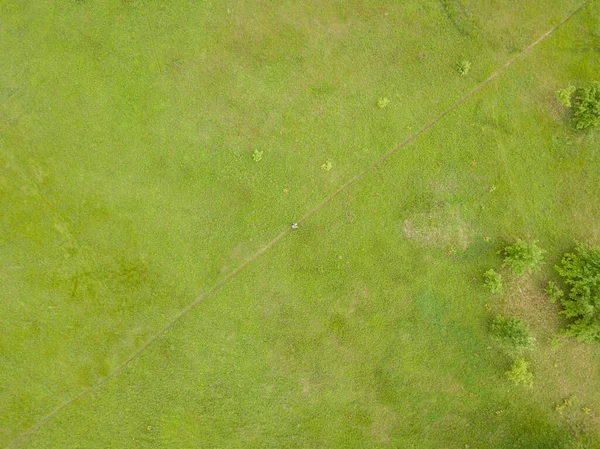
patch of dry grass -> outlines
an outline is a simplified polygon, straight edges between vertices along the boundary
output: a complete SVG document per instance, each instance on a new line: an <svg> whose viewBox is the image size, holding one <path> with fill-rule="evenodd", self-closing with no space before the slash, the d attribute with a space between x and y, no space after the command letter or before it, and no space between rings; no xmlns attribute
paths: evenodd
<svg viewBox="0 0 600 449"><path fill-rule="evenodd" d="M453 247L459 250L463 251L467 249L471 240L472 231L461 215L459 208L442 203L435 205L429 212L416 214L403 222L403 233L406 238L414 241L418 244L424 247Z"/></svg>

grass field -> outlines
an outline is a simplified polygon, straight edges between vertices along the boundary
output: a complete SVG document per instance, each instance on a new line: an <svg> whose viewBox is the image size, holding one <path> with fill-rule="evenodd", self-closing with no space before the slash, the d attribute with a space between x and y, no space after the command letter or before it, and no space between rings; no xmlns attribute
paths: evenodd
<svg viewBox="0 0 600 449"><path fill-rule="evenodd" d="M272 1L0 0L0 408L0 446L15 448L195 448L600 448L600 347L568 340L558 348L550 342L564 323L543 291L556 260L578 240L600 245L600 158L598 132L574 132L566 110L555 100L556 89L600 78L600 3L565 0L368 0ZM535 388L514 387L504 375L511 362L492 342L488 328L495 313L518 316L528 323L539 343L531 358ZM544 271L518 279L506 272L505 294L493 296L482 286L482 272L502 264L498 251L517 237L536 239L548 251ZM465 59L473 63L466 77L458 73L456 63ZM447 114L405 145L400 145L447 110ZM577 11L529 51L524 49ZM560 414L555 407L571 396L573 404ZM263 151L262 161L253 162L253 151ZM380 97L390 100L386 108L377 107ZM364 171L395 149L379 166Z"/></svg>

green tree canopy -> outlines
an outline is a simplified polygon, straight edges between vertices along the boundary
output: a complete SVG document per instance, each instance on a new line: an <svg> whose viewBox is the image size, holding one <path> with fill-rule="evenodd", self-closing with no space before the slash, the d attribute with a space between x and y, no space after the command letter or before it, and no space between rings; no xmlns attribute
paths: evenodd
<svg viewBox="0 0 600 449"><path fill-rule="evenodd" d="M556 269L568 288L568 295L560 298L563 309L561 313L573 320L567 328L567 335L574 335L581 341L600 341L600 248L591 248L582 244L577 244L573 252L565 254Z"/></svg>
<svg viewBox="0 0 600 449"><path fill-rule="evenodd" d="M504 266L508 266L513 273L521 275L528 271L539 271L545 251L538 246L536 241L525 241L519 238L513 245L507 246L504 250Z"/></svg>
<svg viewBox="0 0 600 449"><path fill-rule="evenodd" d="M573 104L574 111L573 122L577 129L582 129L600 126L600 82L594 80L588 87L577 89L575 92L575 100Z"/></svg>

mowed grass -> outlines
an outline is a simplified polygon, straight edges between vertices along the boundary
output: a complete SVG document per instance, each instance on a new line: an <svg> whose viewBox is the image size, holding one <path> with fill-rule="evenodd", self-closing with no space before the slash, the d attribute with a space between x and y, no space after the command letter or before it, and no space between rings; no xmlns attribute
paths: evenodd
<svg viewBox="0 0 600 449"><path fill-rule="evenodd" d="M516 9L510 2L312 2L157 3L88 1L57 5L47 2L1 4L3 56L0 157L3 301L2 306L0 443L7 444L64 402L109 375L181 310L353 176L439 114L574 9L576 2L527 2ZM599 403L598 350L570 343L552 352L548 339L560 324L540 291L544 277L511 281L505 297L492 299L481 286L480 273L500 262L494 252L517 235L537 238L550 252L548 266L575 239L598 243L599 166L597 136L572 133L566 115L553 99L556 88L593 79L600 63L597 46L599 6L595 1L498 79L289 234L156 341L125 371L66 408L18 445L24 447L444 447L557 447L584 432L597 445ZM486 331L492 314L483 305L530 319L540 345L532 363L537 385L532 391L512 387L502 375L511 362L496 351ZM553 408L574 393L579 404L561 416ZM458 77L454 63L463 58L474 62L468 77ZM252 163L253 149L264 151L263 161ZM384 110L375 105L383 95L391 100ZM328 159L334 167L327 173L319 168Z"/></svg>

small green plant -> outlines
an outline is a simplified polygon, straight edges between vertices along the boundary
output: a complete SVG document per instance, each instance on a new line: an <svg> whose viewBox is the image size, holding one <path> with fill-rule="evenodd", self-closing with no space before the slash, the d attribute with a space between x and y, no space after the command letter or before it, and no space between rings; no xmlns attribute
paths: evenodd
<svg viewBox="0 0 600 449"><path fill-rule="evenodd" d="M471 62L467 60L462 60L457 62L457 68L458 72L461 76L465 76L469 73L471 66Z"/></svg>
<svg viewBox="0 0 600 449"><path fill-rule="evenodd" d="M252 157L254 162L258 162L262 160L263 155L263 151L258 151L260 150L255 149Z"/></svg>
<svg viewBox="0 0 600 449"><path fill-rule="evenodd" d="M561 89L557 90L556 93L556 97L558 101L566 107L570 108L572 106L571 99L573 94L576 90L576 86L570 85L568 87Z"/></svg>
<svg viewBox="0 0 600 449"><path fill-rule="evenodd" d="M536 241L526 241L519 239L512 245L508 246L504 249L504 261L503 266L508 266L512 272L518 275L522 275L529 271L539 271L542 263L545 251L538 246Z"/></svg>
<svg viewBox="0 0 600 449"><path fill-rule="evenodd" d="M555 336L551 338L550 343L552 351L557 351L564 343L564 339L560 338L562 337Z"/></svg>
<svg viewBox="0 0 600 449"><path fill-rule="evenodd" d="M380 108L384 108L388 106L390 102L390 100L386 97L380 97L377 101L377 106Z"/></svg>
<svg viewBox="0 0 600 449"><path fill-rule="evenodd" d="M533 387L533 375L529 369L529 363L522 357L518 356L514 361L509 371L505 373L508 378L516 385L522 385L531 388Z"/></svg>
<svg viewBox="0 0 600 449"><path fill-rule="evenodd" d="M523 353L524 351L533 349L535 345L535 339L526 325L520 319L515 317L507 318L497 314L491 326L491 331L493 339L497 341L501 348L510 356L515 356Z"/></svg>
<svg viewBox="0 0 600 449"><path fill-rule="evenodd" d="M502 276L493 269L490 269L483 274L484 284L492 293L503 293L503 287Z"/></svg>
<svg viewBox="0 0 600 449"><path fill-rule="evenodd" d="M545 290L548 295L549 295L551 303L555 303L556 301L561 299L564 295L564 293L558 286L555 282L551 281L549 281L547 286Z"/></svg>
<svg viewBox="0 0 600 449"><path fill-rule="evenodd" d="M329 172L332 168L332 163L330 161L326 161L325 163L321 165L321 169L327 172Z"/></svg>
<svg viewBox="0 0 600 449"><path fill-rule="evenodd" d="M585 88L576 89L573 105L574 111L573 122L576 129L583 129L600 126L600 82L596 81Z"/></svg>
<svg viewBox="0 0 600 449"><path fill-rule="evenodd" d="M577 399L575 395L572 395L567 398L563 399L563 401L555 406L555 410L560 414L562 415L565 410L573 406L576 399Z"/></svg>

